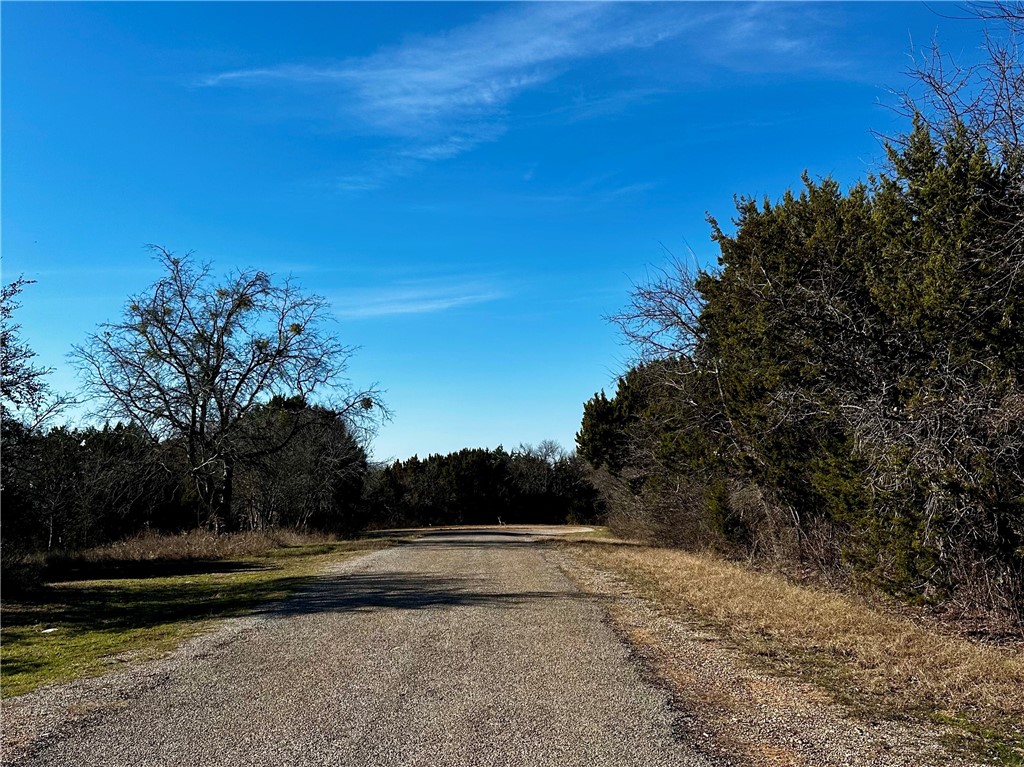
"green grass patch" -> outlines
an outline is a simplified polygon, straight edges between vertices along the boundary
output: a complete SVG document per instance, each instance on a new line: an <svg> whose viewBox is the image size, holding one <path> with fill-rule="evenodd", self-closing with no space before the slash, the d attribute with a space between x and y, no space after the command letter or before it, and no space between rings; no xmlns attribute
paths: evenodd
<svg viewBox="0 0 1024 767"><path fill-rule="evenodd" d="M953 751L969 754L1008 767L1024 767L1024 734L1021 730L1024 724L1018 725L1016 734L1011 733L1007 727L996 729L978 724L961 715L937 712L931 714L930 718L937 723L957 728L951 733L943 738L945 745Z"/></svg>
<svg viewBox="0 0 1024 767"><path fill-rule="evenodd" d="M355 554L391 545L387 539L290 544L252 555L218 559L165 559L123 561L109 560L82 564L70 572L54 573L55 579L29 595L3 601L3 624L0 628L0 693L4 698L23 694L40 686L99 674L125 661L157 657L189 637L208 629L214 620L246 613L284 597L310 582L328 564Z"/></svg>

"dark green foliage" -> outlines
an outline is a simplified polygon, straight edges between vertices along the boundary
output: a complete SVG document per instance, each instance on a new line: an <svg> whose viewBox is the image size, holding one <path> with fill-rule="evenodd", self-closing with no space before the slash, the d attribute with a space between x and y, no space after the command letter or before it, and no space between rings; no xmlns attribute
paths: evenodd
<svg viewBox="0 0 1024 767"><path fill-rule="evenodd" d="M701 404L712 395L707 389L709 378L688 362L673 358L641 364L619 379L615 396L610 401L602 393L585 404L583 425L576 438L581 454L591 465L591 479L610 503L612 526L623 532L650 536L660 540L721 547L746 538L744 523L731 507L718 503L727 491L717 472L718 457L724 448L720 421Z"/></svg>
<svg viewBox="0 0 1024 767"><path fill-rule="evenodd" d="M366 453L341 414L324 407L307 406L302 398L276 398L264 406L258 407L246 418L236 448L239 459L237 463L231 523L237 528L260 529L283 527L328 531L350 535L362 527L362 486L368 466Z"/></svg>
<svg viewBox="0 0 1024 767"><path fill-rule="evenodd" d="M574 456L566 456L557 451L545 450L523 447L510 453L502 449L466 449L445 455L432 455L422 461L417 456L373 470L367 479L366 498L372 525L379 527L442 525L479 525L532 523L545 524L592 522L602 513L596 492L586 479L583 462Z"/></svg>
<svg viewBox="0 0 1024 767"><path fill-rule="evenodd" d="M123 425L78 429L63 427L46 431L32 430L15 420L5 420L2 429L3 479L0 500L3 510L3 564L5 576L12 576L4 589L19 585L38 553L76 550L152 529L178 530L188 526L192 511L180 494L178 477L174 472L174 451L168 446L155 445L140 429Z"/></svg>
<svg viewBox="0 0 1024 767"><path fill-rule="evenodd" d="M896 593L927 601L954 598L1020 614L1024 565L1024 393L1019 376L1024 360L1024 302L1021 284L1024 177L1012 154L995 154L957 122L937 133L919 121L902 145L889 148L889 171L843 193L833 181L804 179L800 194L786 193L777 204L740 199L733 234L711 221L721 252L718 269L691 275L683 269L639 290L619 322L648 359L622 378L615 398L599 395L586 404L578 445L593 468L616 518L642 524L647 534L690 545L711 545L813 563L829 571L853 569Z"/></svg>
<svg viewBox="0 0 1024 767"><path fill-rule="evenodd" d="M628 419L624 417L625 405L622 399L618 397L608 400L603 390L584 404L582 425L576 439L579 456L596 468L608 467L614 471L622 468L626 446L626 428Z"/></svg>
<svg viewBox="0 0 1024 767"><path fill-rule="evenodd" d="M3 510L2 562L5 591L32 583L42 556L71 552L149 531L179 532L204 526L205 507L192 496L184 446L177 440L156 441L140 427L121 424L100 428L33 430L12 419L5 419L2 432L3 478L0 500ZM238 450L246 458L235 466L237 486L228 523L236 529L289 528L351 534L366 524L361 492L367 467L366 453L338 414L325 408L307 407L302 400L275 401L253 412L245 432L247 440L239 440Z"/></svg>

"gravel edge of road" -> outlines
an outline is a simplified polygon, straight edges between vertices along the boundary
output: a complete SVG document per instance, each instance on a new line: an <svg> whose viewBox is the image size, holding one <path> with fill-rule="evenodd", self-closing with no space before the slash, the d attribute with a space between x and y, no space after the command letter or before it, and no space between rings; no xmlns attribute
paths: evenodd
<svg viewBox="0 0 1024 767"><path fill-rule="evenodd" d="M700 625L686 621L650 599L639 595L620 574L595 568L572 554L571 545L559 546L564 556L563 572L583 591L608 597L607 622L645 667L645 677L664 688L677 712L683 736L701 744L701 749L721 764L744 767L977 767L987 762L970 761L949 751L940 741L947 728L879 719L864 721L820 688L799 680L777 676L752 664L747 655L722 637Z"/></svg>

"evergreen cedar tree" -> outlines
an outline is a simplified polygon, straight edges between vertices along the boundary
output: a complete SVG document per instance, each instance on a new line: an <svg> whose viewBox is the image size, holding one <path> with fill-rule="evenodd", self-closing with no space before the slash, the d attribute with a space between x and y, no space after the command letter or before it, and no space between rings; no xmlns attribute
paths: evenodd
<svg viewBox="0 0 1024 767"><path fill-rule="evenodd" d="M682 267L636 297L619 321L648 360L626 374L610 400L602 392L586 403L578 445L623 518L646 520L648 534L696 545L767 554L861 573L892 591L916 599L979 598L1021 616L1024 575L1024 393L1019 376L1024 364L1024 295L1020 281L1024 193L1019 153L994 152L959 123L938 136L919 119L904 144L889 147L889 171L843 192L834 181L804 179L799 193L786 193L777 204L740 198L734 235L710 220L721 253L718 268L691 275ZM676 518L663 512L674 504Z"/></svg>

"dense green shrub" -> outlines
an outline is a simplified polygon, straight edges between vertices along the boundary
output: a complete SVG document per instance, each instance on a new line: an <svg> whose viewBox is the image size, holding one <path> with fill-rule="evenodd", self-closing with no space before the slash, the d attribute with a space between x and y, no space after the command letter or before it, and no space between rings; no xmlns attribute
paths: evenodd
<svg viewBox="0 0 1024 767"><path fill-rule="evenodd" d="M503 449L465 449L445 455L435 454L421 460L417 456L372 470L366 483L366 503L371 525L379 527L442 525L481 525L530 523L553 524L595 522L602 510L596 491L588 481L583 460L565 455L552 443L542 443L538 448L524 447L510 452Z"/></svg>
<svg viewBox="0 0 1024 767"><path fill-rule="evenodd" d="M843 193L835 182L804 179L800 194L786 193L777 204L740 199L733 233L711 222L721 253L718 268L694 274L679 266L635 293L632 306L618 319L646 360L622 378L614 398L598 395L586 404L578 443L612 503L612 516L647 523L649 534L690 545L712 545L856 572L896 593L926 601L952 598L1018 613L1024 608L1024 394L1019 376L1024 360L1024 297L1021 284L1024 178L1018 156L992 150L958 122L939 132L919 121L902 145L890 146L888 171Z"/></svg>

